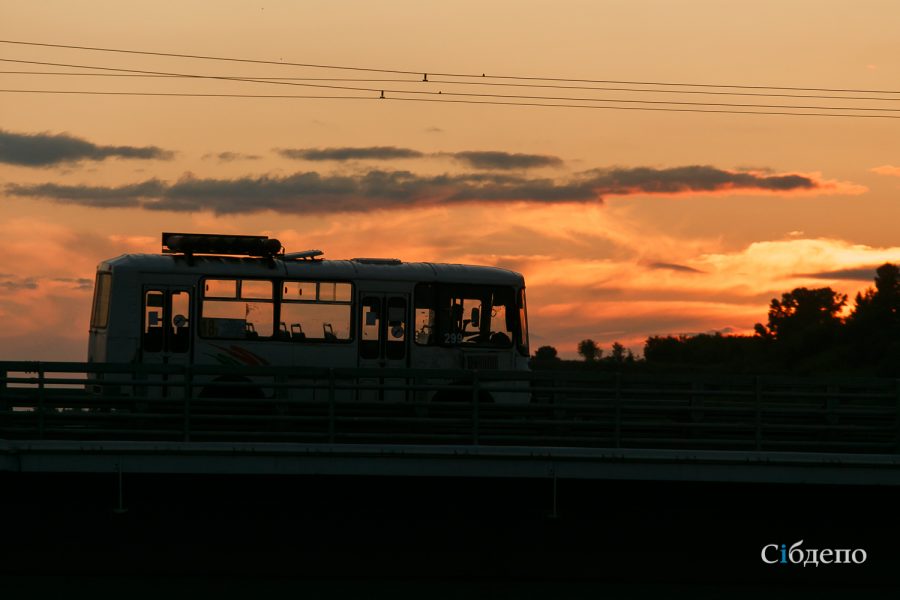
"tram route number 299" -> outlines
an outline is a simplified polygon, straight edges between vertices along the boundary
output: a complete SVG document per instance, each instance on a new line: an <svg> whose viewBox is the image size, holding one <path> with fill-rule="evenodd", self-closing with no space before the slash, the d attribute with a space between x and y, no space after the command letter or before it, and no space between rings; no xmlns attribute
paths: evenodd
<svg viewBox="0 0 900 600"><path fill-rule="evenodd" d="M461 333L444 333L444 344L452 345L456 345L464 343L464 335Z"/></svg>

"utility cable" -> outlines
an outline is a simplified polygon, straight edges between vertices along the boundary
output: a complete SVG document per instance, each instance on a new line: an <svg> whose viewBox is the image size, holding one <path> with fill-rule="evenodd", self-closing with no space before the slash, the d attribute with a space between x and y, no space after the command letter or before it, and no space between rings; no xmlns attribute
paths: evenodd
<svg viewBox="0 0 900 600"><path fill-rule="evenodd" d="M418 79L327 78L254 76L254 79L266 80L307 81L327 81L373 83L426 83L452 85L554 89L602 91L613 91L635 93L684 94L705 95L787 98L879 101L894 102L900 101L900 97L888 98L876 96L861 96L775 93L711 91L705 90L681 90L657 88L644 88L564 85L477 81L456 81L445 79L429 79L425 81ZM25 75L149 78L171 78L188 77L181 75L161 75L118 73L77 73L54 71L4 71L0 70L0 74ZM242 76L228 76L238 78Z"/></svg>
<svg viewBox="0 0 900 600"><path fill-rule="evenodd" d="M799 116L848 118L867 118L900 119L900 115L869 114L768 111L753 111L681 108L589 105L553 103L486 101L446 98L411 98L396 96L327 96L305 95L282 95L207 93L123 92L83 90L46 90L0 89L0 93L52 94L85 95L136 96L210 97L231 98L300 99L342 99L365 100L408 101L505 106L545 107L579 109L647 111L662 112L709 113L727 114Z"/></svg>
<svg viewBox="0 0 900 600"><path fill-rule="evenodd" d="M0 59L1 62L75 68L81 68L130 73L174 76L197 79L247 82L274 85L334 89L348 91L380 93L383 97L385 93L415 95L436 96L440 95L467 98L483 98L503 100L528 100L574 102L594 102L705 107L778 109L790 110L857 111L888 112L900 112L900 109L875 107L841 106L775 105L743 103L725 103L649 100L543 96L492 94L414 90L410 90L303 83L288 81L270 81L262 79L155 71L36 61L30 61L11 59Z"/></svg>
<svg viewBox="0 0 900 600"><path fill-rule="evenodd" d="M515 80L524 81L539 81L634 85L657 85L679 87L724 88L737 89L859 93L900 94L899 90L884 90L782 86L698 83L684 82L640 81L529 76L495 75L464 73L446 73L427 70L406 70L309 63L264 60L178 53L156 52L74 45L44 43L15 40L4 40L0 39L0 43L15 45L103 52L177 58L288 66L310 68L413 75L431 75L442 77Z"/></svg>

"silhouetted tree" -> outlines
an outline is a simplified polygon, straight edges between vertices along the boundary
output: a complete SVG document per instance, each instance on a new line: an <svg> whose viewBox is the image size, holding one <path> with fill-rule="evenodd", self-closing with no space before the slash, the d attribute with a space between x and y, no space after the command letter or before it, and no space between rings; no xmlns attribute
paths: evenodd
<svg viewBox="0 0 900 600"><path fill-rule="evenodd" d="M772 300L769 308L767 325L756 324L755 329L759 338L763 340L767 348L765 355L767 363L772 369L800 373L821 372L836 369L841 364L839 338L843 321L839 313L846 304L847 296L836 292L829 287L811 289L801 287Z"/></svg>
<svg viewBox="0 0 900 600"><path fill-rule="evenodd" d="M845 320L840 316L848 297L829 288L797 288L771 301L766 324L756 323L754 337L728 335L654 336L647 339L643 350L647 367L669 369L699 368L735 372L847 373L900 376L900 267L887 262L876 270L875 286L856 296L854 309Z"/></svg>
<svg viewBox="0 0 900 600"><path fill-rule="evenodd" d="M900 268L893 264L887 263L876 269L875 286L856 296L854 309L848 318L845 339L847 344L846 361L857 366L866 367L881 375L894 375L900 372Z"/></svg>
<svg viewBox="0 0 900 600"><path fill-rule="evenodd" d="M632 361L634 360L630 350L627 350L623 345L618 342L614 342L611 348L610 356L609 358L611 362L618 364L623 364L628 360Z"/></svg>
<svg viewBox="0 0 900 600"><path fill-rule="evenodd" d="M578 354L583 357L586 362L593 362L597 360L602 356L602 352L594 341L590 339L586 339L579 342L577 349Z"/></svg>
<svg viewBox="0 0 900 600"><path fill-rule="evenodd" d="M768 313L768 326L756 325L755 330L760 334L781 341L811 336L816 337L824 333L832 334L841 324L839 313L846 303L848 296L837 293L829 287L812 289L802 287L781 295L781 300L772 299Z"/></svg>
<svg viewBox="0 0 900 600"><path fill-rule="evenodd" d="M551 346L541 346L536 350L534 355L534 359L538 360L549 361L559 360L558 355L557 349Z"/></svg>
<svg viewBox="0 0 900 600"><path fill-rule="evenodd" d="M763 340L746 336L716 334L707 334L672 336L654 336L647 339L644 348L644 357L648 364L673 368L697 368L735 372L755 371L759 369Z"/></svg>
<svg viewBox="0 0 900 600"><path fill-rule="evenodd" d="M881 321L884 326L900 317L900 268L890 263L886 263L876 270L875 289L870 288L863 294L858 293L855 299L855 307L850 319L871 319Z"/></svg>

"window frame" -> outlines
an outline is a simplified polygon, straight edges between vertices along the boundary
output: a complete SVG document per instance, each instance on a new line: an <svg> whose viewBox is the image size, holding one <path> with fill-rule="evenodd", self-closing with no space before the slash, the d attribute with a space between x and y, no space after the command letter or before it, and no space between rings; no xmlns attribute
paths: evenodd
<svg viewBox="0 0 900 600"><path fill-rule="evenodd" d="M349 310L349 338L332 340L321 338L306 338L296 342L291 339L283 339L277 335L273 335L273 340L294 345L345 344L350 344L356 341L355 330L355 315L357 303L356 296L356 284L352 281L341 279L291 277L274 280L279 283L276 306L276 330L280 330L280 326L282 322L282 304L305 305L347 306ZM316 298L312 300L305 299L301 300L285 299L284 294L285 284L292 283L315 283ZM321 284L346 284L350 286L349 300L319 300Z"/></svg>
<svg viewBox="0 0 900 600"><path fill-rule="evenodd" d="M278 298L275 292L276 279L261 277L251 277L220 275L203 276L199 281L198 290L199 294L198 303L198 321L196 330L198 338L206 340L220 340L258 342L276 340L278 329L276 325L279 324ZM224 302L243 303L247 302L262 303L270 303L272 307L272 334L268 336L248 337L231 337L209 336L204 333L202 325L204 317L205 304L207 300L215 302ZM245 298L241 296L243 280L252 281L261 281L270 283L272 287L272 295L270 299L258 298ZM206 280L236 280L235 297L231 298L215 296L210 297L206 296Z"/></svg>

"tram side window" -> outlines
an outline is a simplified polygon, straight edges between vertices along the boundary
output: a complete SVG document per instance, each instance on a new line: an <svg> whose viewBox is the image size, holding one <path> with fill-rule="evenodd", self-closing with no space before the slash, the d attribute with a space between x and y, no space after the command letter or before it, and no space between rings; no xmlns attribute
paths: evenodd
<svg viewBox="0 0 900 600"><path fill-rule="evenodd" d="M274 331L274 315L273 282L269 280L229 279L205 279L200 331L202 336L209 338L230 339L248 339L271 338Z"/></svg>
<svg viewBox="0 0 900 600"><path fill-rule="evenodd" d="M181 290L183 291L172 291L170 297L171 307L171 311L169 326L168 350L171 352L186 352L189 350L191 333L190 328L190 292Z"/></svg>
<svg viewBox="0 0 900 600"><path fill-rule="evenodd" d="M157 290L151 290L144 293L144 313L142 343L142 347L145 352L161 352L163 348L165 331L164 326L164 292Z"/></svg>
<svg viewBox="0 0 900 600"><path fill-rule="evenodd" d="M527 320L527 312L525 294L525 290L521 289L519 292L518 302L519 308L519 326L520 328L518 342L518 347L520 354L529 357L529 344Z"/></svg>
<svg viewBox="0 0 900 600"><path fill-rule="evenodd" d="M378 297L366 297L362 299L361 313L362 317L361 329L361 338L359 342L359 353L361 358L368 359L378 359L380 354L381 312L381 299Z"/></svg>
<svg viewBox="0 0 900 600"><path fill-rule="evenodd" d="M434 339L435 319L435 286L431 284L419 284L415 286L414 303L414 341L420 345L428 345L432 344Z"/></svg>
<svg viewBox="0 0 900 600"><path fill-rule="evenodd" d="M91 327L96 328L105 328L108 326L111 289L111 273L106 272L97 274L95 284L94 299L91 320Z"/></svg>
<svg viewBox="0 0 900 600"><path fill-rule="evenodd" d="M352 287L350 283L341 282L291 281L284 281L280 309L280 320L279 335L280 339L296 342L338 342L351 340L351 315Z"/></svg>

